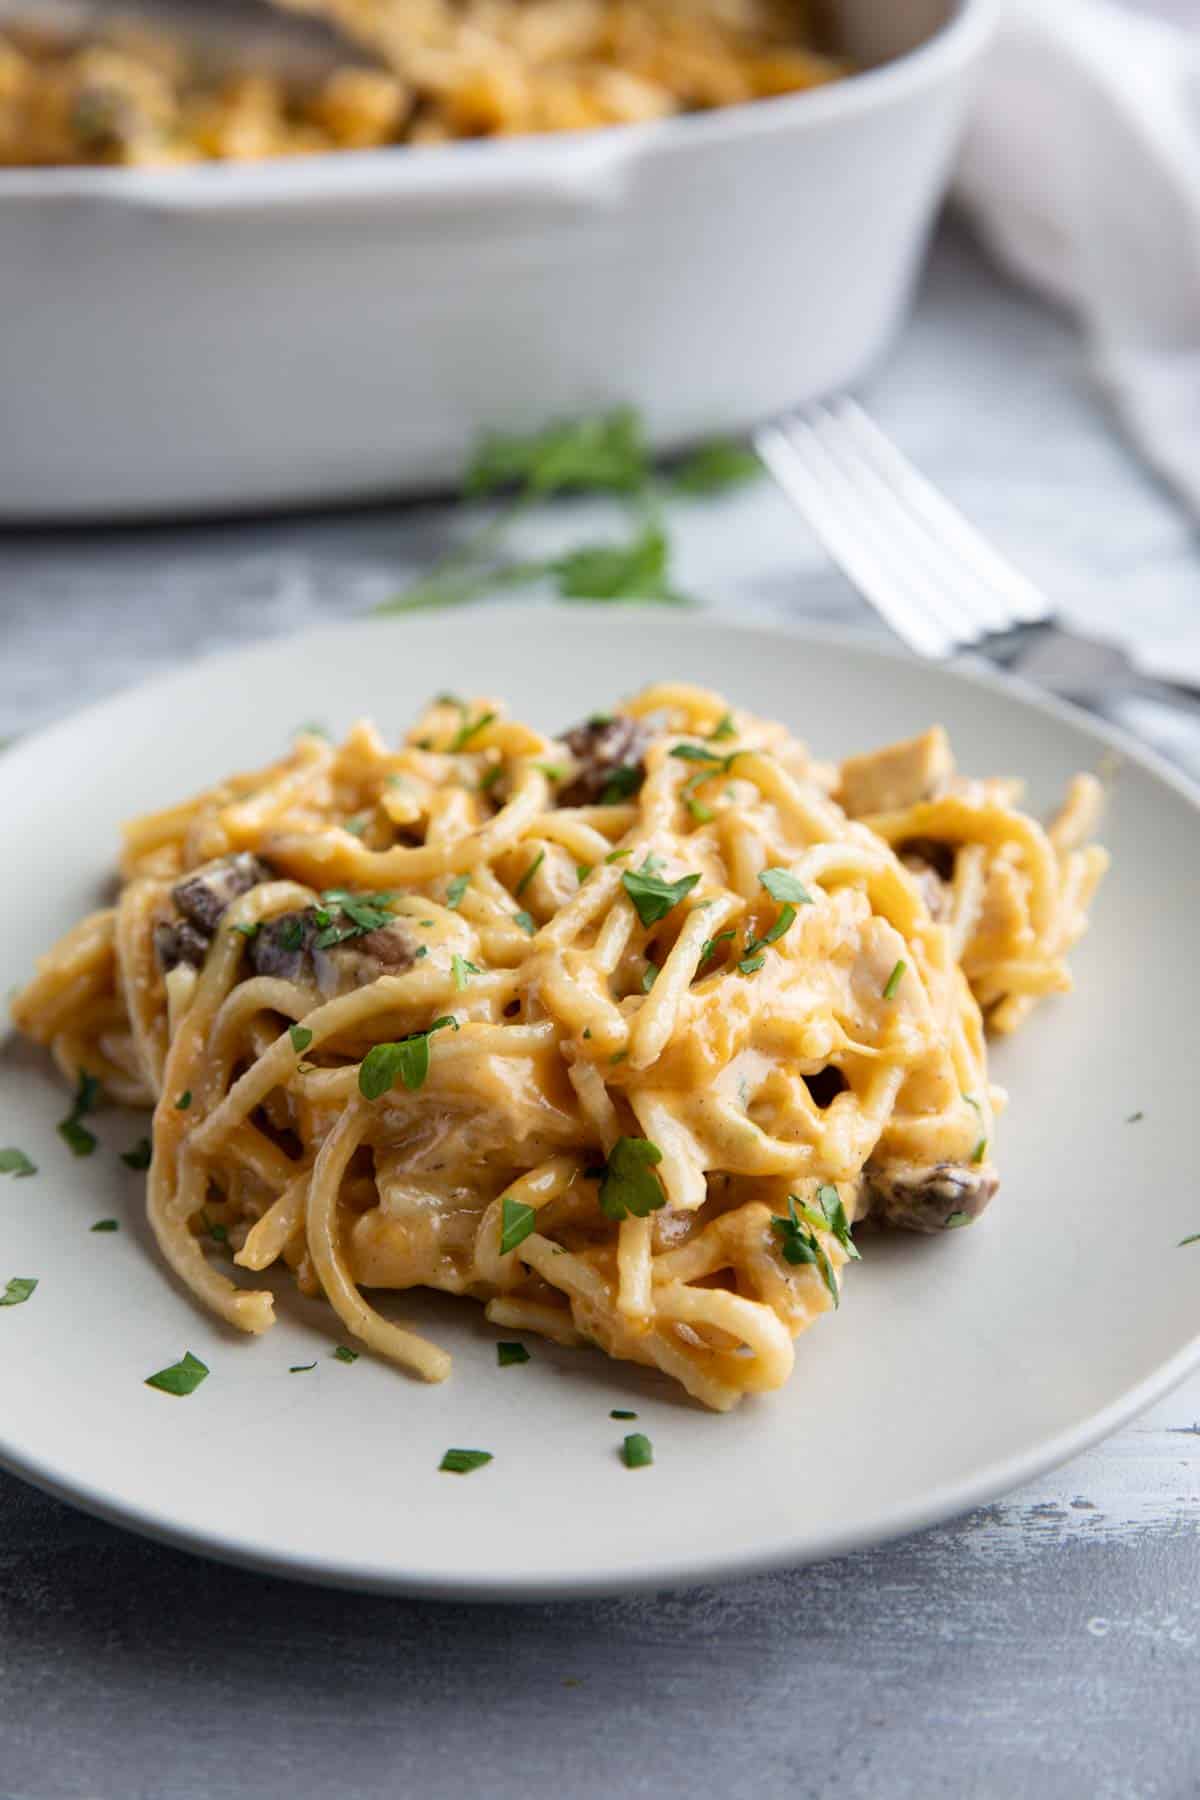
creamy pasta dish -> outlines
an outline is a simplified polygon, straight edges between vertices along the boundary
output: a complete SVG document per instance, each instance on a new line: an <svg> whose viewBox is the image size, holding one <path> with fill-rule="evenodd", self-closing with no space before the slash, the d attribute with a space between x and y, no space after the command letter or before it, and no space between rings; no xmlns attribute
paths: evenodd
<svg viewBox="0 0 1200 1800"><path fill-rule="evenodd" d="M311 15L333 27L346 42L346 59L317 80L289 80L262 70L232 69L199 46L116 22L73 38L52 35L32 22L0 29L0 164L155 164L214 159L240 160L463 138L570 130L649 120L799 91L846 74L849 66L818 49L819 36L804 0L276 0L283 10Z"/></svg>
<svg viewBox="0 0 1200 1800"><path fill-rule="evenodd" d="M960 776L942 730L827 766L787 731L700 689L665 683L554 738L508 715L499 700L437 698L396 749L364 721L339 745L305 731L285 758L126 827L117 904L82 920L46 957L13 1008L19 1029L51 1050L67 1081L97 1083L113 1101L155 1107L147 1209L163 1257L213 1313L252 1334L272 1325L276 1298L252 1278L281 1260L306 1294L323 1295L355 1341L432 1381L450 1372L446 1352L375 1308L365 1292L426 1286L481 1300L492 1323L656 1367L715 1410L787 1380L798 1334L838 1306L860 1220L927 1233L971 1225L997 1190L993 1145L1003 1094L988 1079L984 1031L1011 1032L1045 996L1061 992L1106 856L1091 844L1100 786L1079 775L1047 827L1021 810L1018 782Z"/></svg>

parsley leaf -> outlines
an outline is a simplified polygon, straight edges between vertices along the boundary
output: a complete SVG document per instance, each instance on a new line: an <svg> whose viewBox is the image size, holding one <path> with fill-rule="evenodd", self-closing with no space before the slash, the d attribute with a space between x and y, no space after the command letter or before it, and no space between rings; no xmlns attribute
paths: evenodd
<svg viewBox="0 0 1200 1800"><path fill-rule="evenodd" d="M599 1203L604 1213L612 1219L621 1220L629 1216L643 1218L666 1205L666 1197L653 1168L662 1161L662 1153L658 1146L644 1138L620 1137L607 1160L599 1192Z"/></svg>
<svg viewBox="0 0 1200 1800"><path fill-rule="evenodd" d="M152 1147L151 1140L147 1137L142 1137L129 1150L121 1154L121 1161L130 1168L136 1170L144 1170L149 1168L152 1160Z"/></svg>
<svg viewBox="0 0 1200 1800"><path fill-rule="evenodd" d="M670 604L689 604L686 598L668 584L668 543L664 530L652 523L626 544L583 546L557 559L552 566L561 598L613 601L653 601Z"/></svg>
<svg viewBox="0 0 1200 1800"><path fill-rule="evenodd" d="M177 1109L182 1111L190 1108L193 1098L192 1091L189 1089L183 1091L178 1097L175 1103Z"/></svg>
<svg viewBox="0 0 1200 1800"><path fill-rule="evenodd" d="M513 914L514 922L530 937L535 936L537 929L537 924L531 914L523 910Z"/></svg>
<svg viewBox="0 0 1200 1800"><path fill-rule="evenodd" d="M614 766L609 772L600 797L601 805L616 804L638 792L644 779L644 772L639 765L631 764ZM613 859L606 856L606 861Z"/></svg>
<svg viewBox="0 0 1200 1800"><path fill-rule="evenodd" d="M303 1053L312 1043L313 1034L311 1030L298 1024L292 1024L289 1029L289 1035L294 1050L298 1053Z"/></svg>
<svg viewBox="0 0 1200 1800"><path fill-rule="evenodd" d="M38 1278L10 1278L0 1298L0 1306L13 1306L26 1303L38 1286Z"/></svg>
<svg viewBox="0 0 1200 1800"><path fill-rule="evenodd" d="M945 1229L955 1229L969 1226L972 1222L972 1215L964 1211L955 1211L948 1216L945 1222Z"/></svg>
<svg viewBox="0 0 1200 1800"><path fill-rule="evenodd" d="M722 492L756 479L762 474L762 464L753 451L733 440L715 440L699 447L682 461L674 471L674 486L685 493L701 496Z"/></svg>
<svg viewBox="0 0 1200 1800"><path fill-rule="evenodd" d="M711 959L715 952L717 946L723 942L731 940L736 936L735 929L731 927L704 941L701 948L700 965Z"/></svg>
<svg viewBox="0 0 1200 1800"><path fill-rule="evenodd" d="M59 1134L77 1157L87 1156L93 1153L97 1145L97 1138L81 1122L84 1117L95 1110L99 1087L98 1079L85 1071L81 1071L74 1101L68 1116L58 1124L57 1129Z"/></svg>
<svg viewBox="0 0 1200 1800"><path fill-rule="evenodd" d="M118 1220L109 1218L96 1221L89 1229L94 1233L112 1233L119 1230Z"/></svg>
<svg viewBox="0 0 1200 1800"><path fill-rule="evenodd" d="M738 962L738 970L745 976L759 971L765 964L765 954L748 955Z"/></svg>
<svg viewBox="0 0 1200 1800"><path fill-rule="evenodd" d="M658 966L648 959L641 982L642 993L649 994L660 971Z"/></svg>
<svg viewBox="0 0 1200 1800"><path fill-rule="evenodd" d="M816 1198L829 1228L850 1259L861 1260L860 1252L852 1240L851 1226L838 1190L833 1184L824 1184L818 1187Z"/></svg>
<svg viewBox="0 0 1200 1800"><path fill-rule="evenodd" d="M446 1451L439 1465L439 1471L465 1474L481 1468L493 1460L492 1453L480 1450L471 1449L451 1448Z"/></svg>
<svg viewBox="0 0 1200 1800"><path fill-rule="evenodd" d="M895 996L907 966L904 960L898 960L895 964L882 991L882 999L890 1002Z"/></svg>
<svg viewBox="0 0 1200 1800"><path fill-rule="evenodd" d="M609 1415L613 1420L635 1420L638 1416L635 1411L620 1409L612 1409Z"/></svg>
<svg viewBox="0 0 1200 1800"><path fill-rule="evenodd" d="M14 1147L0 1149L0 1173L12 1175L17 1178L31 1176L37 1172L36 1166L22 1150Z"/></svg>
<svg viewBox="0 0 1200 1800"><path fill-rule="evenodd" d="M761 871L758 878L760 883L775 900L782 902L789 902L794 905L813 904L812 897L797 878L785 869L772 867Z"/></svg>
<svg viewBox="0 0 1200 1800"><path fill-rule="evenodd" d="M501 1225L500 1254L507 1254L519 1246L535 1229L536 1219L536 1209L523 1203L507 1197L503 1200Z"/></svg>
<svg viewBox="0 0 1200 1800"><path fill-rule="evenodd" d="M514 897L519 899L545 859L545 849L539 852L526 869L520 878L514 890Z"/></svg>
<svg viewBox="0 0 1200 1800"><path fill-rule="evenodd" d="M731 712L726 711L710 735L710 741L722 741L737 735L737 729Z"/></svg>
<svg viewBox="0 0 1200 1800"><path fill-rule="evenodd" d="M360 1353L346 1346L338 1344L333 1353L333 1358L348 1365L357 1361Z"/></svg>
<svg viewBox="0 0 1200 1800"><path fill-rule="evenodd" d="M622 1458L626 1467L631 1470L651 1466L654 1459L651 1441L644 1433L628 1434L623 1441Z"/></svg>
<svg viewBox="0 0 1200 1800"><path fill-rule="evenodd" d="M308 1372L316 1368L317 1364L314 1361L306 1365L293 1365L289 1366L289 1372L293 1373L298 1372Z"/></svg>
<svg viewBox="0 0 1200 1800"><path fill-rule="evenodd" d="M189 1395L200 1385L210 1372L207 1365L187 1351L181 1361L169 1366L146 1378L145 1385L178 1397Z"/></svg>
<svg viewBox="0 0 1200 1800"><path fill-rule="evenodd" d="M495 711L488 711L481 714L473 721L464 719L449 747L450 754L464 751L476 736L497 718Z"/></svg>
<svg viewBox="0 0 1200 1800"><path fill-rule="evenodd" d="M446 907L450 910L457 910L470 883L470 873L463 873L454 877L448 884L445 903Z"/></svg>
<svg viewBox="0 0 1200 1800"><path fill-rule="evenodd" d="M452 973L456 989L461 990L465 988L471 975L479 975L482 971L476 966L455 952L451 960Z"/></svg>
<svg viewBox="0 0 1200 1800"><path fill-rule="evenodd" d="M527 1363L531 1360L529 1351L522 1342L500 1341L497 1345L498 1366L502 1367L518 1365Z"/></svg>
<svg viewBox="0 0 1200 1800"><path fill-rule="evenodd" d="M458 1029L457 1021L448 1015L435 1021L425 1031L413 1033L395 1042L386 1042L373 1046L360 1064L358 1080L359 1090L366 1099L375 1101L391 1090L398 1075L408 1091L418 1091L425 1082L430 1067L430 1039L433 1033L447 1026Z"/></svg>
<svg viewBox="0 0 1200 1800"><path fill-rule="evenodd" d="M524 436L489 434L481 441L468 467L464 488L468 497L482 497L513 485L541 498L564 490L633 493L647 484L651 470L650 456L637 412L627 407L598 416L554 423L538 432Z"/></svg>
<svg viewBox="0 0 1200 1800"><path fill-rule="evenodd" d="M665 917L700 881L699 873L687 875L674 882L668 882L648 872L649 864L648 858L639 871L625 871L622 875L622 884L633 903L643 926L650 926Z"/></svg>
<svg viewBox="0 0 1200 1800"><path fill-rule="evenodd" d="M774 1217L770 1223L780 1242L780 1252L786 1262L793 1266L815 1265L837 1308L841 1302L836 1276L827 1256L814 1231L807 1227L797 1207L798 1203L795 1195L788 1195L789 1211L787 1217Z"/></svg>

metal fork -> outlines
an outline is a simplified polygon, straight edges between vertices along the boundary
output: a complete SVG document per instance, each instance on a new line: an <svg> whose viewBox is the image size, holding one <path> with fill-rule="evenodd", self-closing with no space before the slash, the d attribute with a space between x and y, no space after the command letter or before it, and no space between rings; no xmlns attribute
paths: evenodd
<svg viewBox="0 0 1200 1800"><path fill-rule="evenodd" d="M1057 622L1050 601L1026 578L1011 566L902 454L856 402L843 397L762 426L754 438L761 459L835 561L901 640L923 657L941 659L972 649L1003 667L1125 725L1200 776L1195 731L1200 699L1194 689L1141 674L1121 647L1086 636Z"/></svg>
<svg viewBox="0 0 1200 1800"><path fill-rule="evenodd" d="M755 439L760 457L834 559L895 632L917 654L940 659L1024 626L1048 623L1053 610L1041 591L1009 565L913 466L853 400L842 398L763 426Z"/></svg>

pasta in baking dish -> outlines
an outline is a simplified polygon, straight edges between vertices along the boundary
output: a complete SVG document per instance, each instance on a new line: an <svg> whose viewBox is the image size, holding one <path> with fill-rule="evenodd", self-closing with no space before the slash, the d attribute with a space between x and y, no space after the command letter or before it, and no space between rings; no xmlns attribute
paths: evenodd
<svg viewBox="0 0 1200 1800"><path fill-rule="evenodd" d="M46 958L13 1007L19 1029L50 1048L67 1079L97 1079L114 1101L155 1105L148 1210L163 1256L215 1314L254 1334L273 1323L274 1294L231 1278L284 1260L305 1293L323 1294L357 1340L432 1381L449 1373L447 1354L374 1308L363 1291L427 1286L482 1299L492 1322L658 1367L716 1410L787 1380L797 1334L836 1306L860 1219L929 1232L971 1223L994 1193L993 1120L1004 1096L988 1081L983 1028L1011 1031L1042 997L1069 987L1066 964L1106 858L1088 842L1098 814L1099 783L1080 775L1048 829L1018 809L1018 783L959 777L942 730L833 766L817 763L785 727L732 709L711 691L664 683L556 738L508 716L498 700L436 699L397 749L363 721L339 745L306 731L284 759L126 827L118 904L81 921Z"/></svg>

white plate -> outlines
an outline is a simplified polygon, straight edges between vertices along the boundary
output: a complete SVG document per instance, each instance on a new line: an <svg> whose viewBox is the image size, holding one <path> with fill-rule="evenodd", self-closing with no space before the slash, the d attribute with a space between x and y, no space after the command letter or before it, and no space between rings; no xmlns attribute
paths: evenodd
<svg viewBox="0 0 1200 1800"><path fill-rule="evenodd" d="M400 1297L394 1310L428 1328L455 1356L451 1380L429 1388L366 1356L350 1367L332 1359L333 1315L281 1286L281 1323L263 1339L243 1339L212 1321L165 1274L142 1221L141 1180L117 1161L143 1123L111 1110L100 1116L98 1154L76 1162L54 1132L65 1098L41 1058L11 1045L0 1059L0 1143L22 1145L39 1165L38 1177L0 1184L1 1274L38 1277L30 1303L0 1312L0 1458L14 1471L107 1518L224 1558L331 1583L451 1596L558 1596L739 1574L870 1544L990 1499L1113 1429L1200 1363L1200 1249L1175 1248L1200 1222L1200 1116L1189 1052L1200 1013L1194 910L1200 883L1200 832L1194 800L1162 770L1132 758L1118 777L1105 833L1115 861L1075 964L1077 995L1048 1005L993 1061L1013 1100L998 1141L1002 1194L978 1227L940 1239L870 1240L864 1263L851 1269L843 1309L803 1338L790 1387L720 1418L691 1405L654 1374L531 1341L532 1363L502 1370L478 1306L437 1297ZM789 723L823 753L837 755L944 721L968 769L1026 773L1035 805L1049 805L1071 771L1097 764L1104 735L1061 709L984 677L949 672L843 642L700 624L668 612L492 610L356 625L223 657L104 704L0 758L0 796L10 853L0 927L0 985L7 987L97 895L112 867L118 820L274 755L299 723L319 717L338 729L368 711L391 733L437 688L498 693L540 724L561 727L653 677L691 678ZM186 1401L148 1390L142 1379L188 1349L211 1365L211 1377ZM626 1471L610 1407L634 1408L656 1451L651 1470ZM495 1462L464 1479L437 1472L447 1446L488 1448ZM118 1216L120 1233L90 1235L91 1222Z"/></svg>

